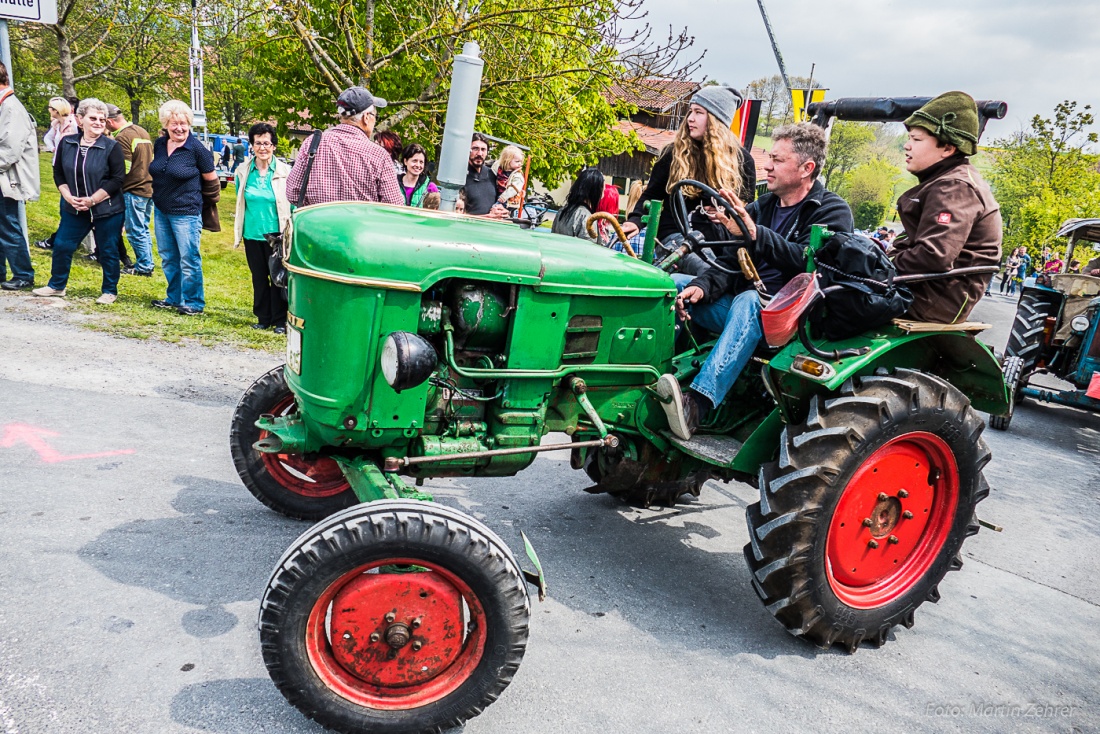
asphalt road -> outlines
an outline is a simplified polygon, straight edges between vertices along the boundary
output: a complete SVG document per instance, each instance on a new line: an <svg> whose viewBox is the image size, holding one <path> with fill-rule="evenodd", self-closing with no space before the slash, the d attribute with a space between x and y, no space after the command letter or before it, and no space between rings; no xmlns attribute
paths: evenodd
<svg viewBox="0 0 1100 734"><path fill-rule="evenodd" d="M1100 417L1065 408L1023 404L1008 433L985 432L995 455L986 473L993 490L978 514L1005 531L983 531L964 546L965 567L941 584L942 602L921 607L913 630L897 629L883 648L824 652L788 635L764 610L750 587L740 548L748 541L742 510L756 498L748 485L708 483L700 499L679 509L640 511L583 491L587 479L569 470L566 455L545 455L518 478L428 482L439 501L481 517L522 556L519 530L526 530L547 568L551 597L533 605L530 644L517 677L499 700L465 727L465 732L603 732L1012 731L1097 731L1100 727L1100 576L1096 572L1100 548ZM260 658L255 622L260 594L277 557L309 525L280 517L257 503L236 478L228 453L229 418L241 389L278 360L265 355L117 339L80 328L27 298L0 298L0 734L151 732L319 732L321 728L303 718L272 686ZM980 304L976 316L995 323L989 342L1003 347L1014 305L995 296Z"/></svg>

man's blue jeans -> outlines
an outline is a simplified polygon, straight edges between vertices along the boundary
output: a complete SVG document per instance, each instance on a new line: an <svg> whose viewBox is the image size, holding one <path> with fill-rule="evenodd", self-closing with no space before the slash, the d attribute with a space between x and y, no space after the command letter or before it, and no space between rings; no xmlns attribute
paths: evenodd
<svg viewBox="0 0 1100 734"><path fill-rule="evenodd" d="M198 310L205 308L202 265L200 250L201 228L201 215L168 215L158 210L154 219L154 229L163 270L167 283L166 301L173 306L184 306Z"/></svg>
<svg viewBox="0 0 1100 734"><path fill-rule="evenodd" d="M152 240L149 229L154 207L151 198L144 197L129 193L124 193L125 213L125 229L128 240L136 255L135 270L145 273L151 272L154 268L152 253Z"/></svg>
<svg viewBox="0 0 1100 734"><path fill-rule="evenodd" d="M123 211L109 217L97 217L93 220L91 213L86 211L74 213L62 209L60 221L54 240L52 255L52 271L48 286L58 291L65 289L69 278L73 255L89 232L94 232L96 244L96 258L102 269L101 293L117 295L117 286L120 274L119 254L124 216Z"/></svg>
<svg viewBox="0 0 1100 734"><path fill-rule="evenodd" d="M720 335L714 347L691 385L691 389L707 397L715 408L720 405L743 370L763 337L760 315L761 309L757 292L749 290L734 296L728 293L707 304L696 304L689 307L692 322L707 330ZM673 274L678 290L682 291L692 282L693 276Z"/></svg>
<svg viewBox="0 0 1100 734"><path fill-rule="evenodd" d="M6 197L0 197L0 281L6 280L7 269L10 265L13 279L23 280L33 282L34 272L28 247L18 217L19 201Z"/></svg>

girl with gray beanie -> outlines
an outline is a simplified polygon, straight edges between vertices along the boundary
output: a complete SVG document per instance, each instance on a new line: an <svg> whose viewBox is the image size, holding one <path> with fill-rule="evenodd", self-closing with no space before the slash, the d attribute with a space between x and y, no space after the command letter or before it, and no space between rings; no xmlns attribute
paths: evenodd
<svg viewBox="0 0 1100 734"><path fill-rule="evenodd" d="M750 156L743 152L738 137L731 130L734 117L742 102L742 94L732 87L711 85L701 88L691 100L688 114L679 129L673 142L662 151L655 163L645 191L629 215L623 229L629 237L639 231L647 200L658 200L664 203L656 236L661 240L678 231L672 209L668 204L668 191L675 183L684 179L698 180L717 190L724 189L740 192L747 202L752 200L752 190L755 186L755 167ZM694 210L701 202L699 191L690 187L683 190L688 210ZM704 216L692 225L704 232L710 224Z"/></svg>

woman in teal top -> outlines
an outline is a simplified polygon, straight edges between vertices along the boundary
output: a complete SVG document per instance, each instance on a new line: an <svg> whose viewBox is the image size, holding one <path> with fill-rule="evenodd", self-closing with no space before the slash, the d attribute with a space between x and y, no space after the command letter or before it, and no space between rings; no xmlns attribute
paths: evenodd
<svg viewBox="0 0 1100 734"><path fill-rule="evenodd" d="M237 168L235 176L237 195L235 226L235 241L238 246L243 240L247 262L251 271L254 294L253 311L257 318L256 329L272 328L279 334L285 333L287 306L282 290L275 287L271 282L268 262L272 251L265 235L282 232L290 216L290 205L286 192L286 182L291 167L273 157L277 140L275 129L268 123L257 123L250 128L248 138L254 155Z"/></svg>

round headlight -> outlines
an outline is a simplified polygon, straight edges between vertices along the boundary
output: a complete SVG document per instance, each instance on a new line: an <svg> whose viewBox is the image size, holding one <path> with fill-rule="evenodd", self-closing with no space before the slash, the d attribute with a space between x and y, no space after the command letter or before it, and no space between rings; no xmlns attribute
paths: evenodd
<svg viewBox="0 0 1100 734"><path fill-rule="evenodd" d="M432 373L438 364L438 357L433 346L426 340L416 334L398 331L388 335L384 342L380 359L380 364L385 380L397 392L421 385Z"/></svg>
<svg viewBox="0 0 1100 734"><path fill-rule="evenodd" d="M1076 332L1084 332L1089 328L1090 324L1089 319L1083 315L1078 315L1071 320L1070 325L1072 330Z"/></svg>

